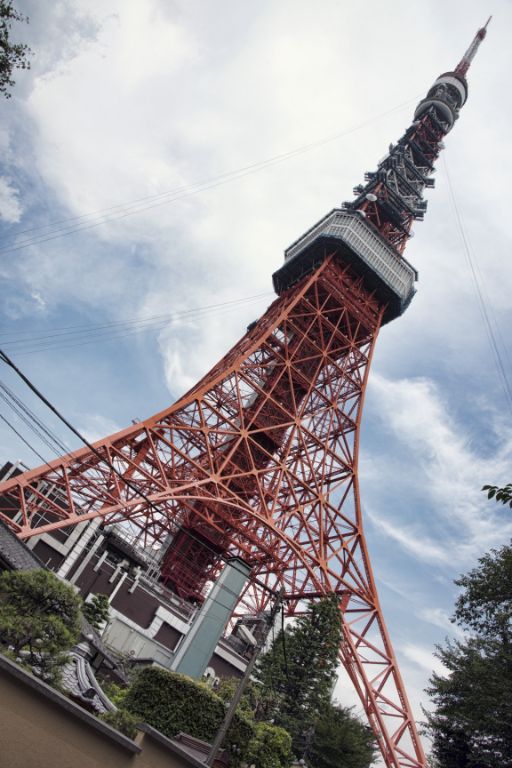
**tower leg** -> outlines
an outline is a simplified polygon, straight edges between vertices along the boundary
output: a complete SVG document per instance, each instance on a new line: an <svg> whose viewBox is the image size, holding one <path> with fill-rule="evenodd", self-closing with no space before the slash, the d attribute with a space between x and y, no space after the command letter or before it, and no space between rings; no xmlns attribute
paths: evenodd
<svg viewBox="0 0 512 768"><path fill-rule="evenodd" d="M262 587L284 587L284 601L291 616L308 601L334 591L340 598L344 636L339 655L356 689L378 740L386 766L397 768L424 768L425 761L403 685L382 616L363 533L357 476L359 432L363 402L372 354L385 309L337 252L327 254L318 269L276 300L252 330L186 395L165 411L95 444L97 455L83 449L0 485L0 515L23 538L99 517L107 524L120 523L144 546L159 543L166 547L163 563L163 578L196 600L227 557L239 557L251 567L251 584L242 597L243 610L259 610L267 600ZM194 571L184 553L186 540L202 568Z"/></svg>

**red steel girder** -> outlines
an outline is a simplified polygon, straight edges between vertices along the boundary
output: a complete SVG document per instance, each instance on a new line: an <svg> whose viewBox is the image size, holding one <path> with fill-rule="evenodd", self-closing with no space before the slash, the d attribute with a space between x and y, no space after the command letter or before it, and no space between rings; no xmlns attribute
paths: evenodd
<svg viewBox="0 0 512 768"><path fill-rule="evenodd" d="M23 539L99 517L109 523L126 522L140 531L142 543L168 541L169 533L175 534L163 571L174 585L198 594L223 557L239 556L252 565L252 577L241 599L243 610L264 608L270 596L261 586L284 587L289 615L302 609L303 602L334 591L339 595L343 629L340 658L359 695L388 768L425 768L425 759L382 614L363 531L357 474L360 420L369 368L384 309L358 276L332 252L315 272L275 301L260 320L199 383L171 407L93 445L103 460L85 448L0 484L0 517ZM183 551L187 535L190 549L200 561L202 573L187 567Z"/></svg>

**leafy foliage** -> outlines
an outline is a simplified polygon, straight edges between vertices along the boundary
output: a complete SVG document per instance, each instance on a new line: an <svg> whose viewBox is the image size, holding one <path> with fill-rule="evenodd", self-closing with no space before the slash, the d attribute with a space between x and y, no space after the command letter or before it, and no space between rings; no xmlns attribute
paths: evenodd
<svg viewBox="0 0 512 768"><path fill-rule="evenodd" d="M263 690L256 715L257 719L271 720L291 733L294 752L301 757L305 749L305 733L315 725L318 717L330 700L335 678L341 634L341 623L337 597L333 595L311 605L307 614L298 618L294 625L285 629L278 634L271 648L258 662L255 675Z"/></svg>
<svg viewBox="0 0 512 768"><path fill-rule="evenodd" d="M316 768L367 768L373 761L376 751L376 746L373 734L370 729L353 716L350 709L330 703L322 712L316 723L314 732L306 756L306 761Z"/></svg>
<svg viewBox="0 0 512 768"><path fill-rule="evenodd" d="M258 685L254 685L247 693L256 713L256 719L264 720L271 719L275 724L284 728L291 734L293 751L296 757L302 758L313 768L368 768L375 754L375 742L370 730L346 709L331 703L332 690L335 681L341 635L341 625L338 599L334 594L310 606L307 614L299 618L296 623L278 634L271 648L259 661L256 674Z"/></svg>
<svg viewBox="0 0 512 768"><path fill-rule="evenodd" d="M57 682L59 669L66 660L66 653L73 645L79 637L81 599L70 586L60 581L53 573L43 570L6 572L0 575L0 639L5 646L12 646L16 654L27 652L27 661L39 670L41 675L49 682Z"/></svg>
<svg viewBox="0 0 512 768"><path fill-rule="evenodd" d="M198 683L186 676L154 667L148 667L141 671L130 688L124 701L124 707L140 720L144 721L171 738L181 731L198 738L209 741L213 739L224 717L226 708L224 702L204 684ZM236 765L238 761L245 759L245 750L255 735L255 729L249 720L240 714L236 713L223 746L231 752L231 765ZM241 752L232 750L234 744Z"/></svg>
<svg viewBox="0 0 512 768"><path fill-rule="evenodd" d="M259 709L266 693L261 686L250 680L245 688L238 707L237 712L251 722L254 728L254 735L244 753L244 761L250 765L254 764L260 768L287 768L290 764L292 759L291 748L291 736L286 730L271 723L261 722L255 722L255 714ZM231 701L240 682L237 678L224 678L220 683L215 693L227 704Z"/></svg>
<svg viewBox="0 0 512 768"><path fill-rule="evenodd" d="M14 69L30 69L30 64L28 57L31 52L29 48L26 44L12 42L10 38L12 26L14 22L28 22L28 18L14 8L11 0L0 0L0 91L6 99L12 97L8 89L15 84L12 75Z"/></svg>
<svg viewBox="0 0 512 768"><path fill-rule="evenodd" d="M502 487L487 485L483 486L482 490L487 492L488 499L496 498L495 499L505 505L512 507L512 482Z"/></svg>
<svg viewBox="0 0 512 768"><path fill-rule="evenodd" d="M291 747L291 736L286 730L268 723L260 722L255 724L255 735L250 741L246 752L244 755L244 761L249 765L253 764L260 768L282 768L290 765L292 760Z"/></svg>
<svg viewBox="0 0 512 768"><path fill-rule="evenodd" d="M329 704L335 678L341 631L340 615L337 598L332 596L310 606L308 614L299 618L295 625L285 630L285 644L279 635L271 650L260 658L257 679L247 685L224 745L231 752L230 764L234 766L244 763L262 768L287 768L292 760L292 736L295 755L306 756L306 762L314 768L368 768L374 753L373 735L348 710ZM181 731L208 741L212 740L224 716L228 702L232 699L239 681L232 679L222 681L216 693L206 686L182 675L151 667L140 672L120 705L138 719L143 720L171 738Z"/></svg>
<svg viewBox="0 0 512 768"><path fill-rule="evenodd" d="M97 594L92 597L91 601L85 602L82 610L85 617L95 630L99 630L105 622L109 621L109 604L108 597L103 594Z"/></svg>
<svg viewBox="0 0 512 768"><path fill-rule="evenodd" d="M237 710L246 717L253 721L257 722L272 719L266 716L268 712L275 703L275 692L270 692L264 687L252 679L246 685ZM223 678L214 692L227 704L230 703L240 682L238 678Z"/></svg>
<svg viewBox="0 0 512 768"><path fill-rule="evenodd" d="M504 546L497 550L492 550L479 559L479 566L460 578L455 583L464 590L457 600L454 617L456 622L486 637L493 638L497 636L510 642L512 629L512 547Z"/></svg>
<svg viewBox="0 0 512 768"><path fill-rule="evenodd" d="M504 546L485 555L479 561L479 566L455 582L464 589L456 603L454 619L457 624L472 631L473 635L466 640L447 642L444 647L438 649L438 656L448 671L446 676L433 674L428 691L436 708L427 717L428 729L433 739L433 752L439 768L511 768L512 758L512 547Z"/></svg>
<svg viewBox="0 0 512 768"><path fill-rule="evenodd" d="M126 685L121 685L114 682L109 681L102 683L102 689L110 701L118 708L123 708L125 699L128 693L128 689Z"/></svg>
<svg viewBox="0 0 512 768"><path fill-rule="evenodd" d="M137 733L137 724L140 720L126 710L118 709L119 710L106 712L100 715L100 719L129 738L134 739Z"/></svg>

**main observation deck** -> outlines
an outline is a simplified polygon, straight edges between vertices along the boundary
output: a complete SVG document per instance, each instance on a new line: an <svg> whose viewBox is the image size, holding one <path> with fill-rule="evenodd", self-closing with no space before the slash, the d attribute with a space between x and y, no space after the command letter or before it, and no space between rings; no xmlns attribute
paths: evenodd
<svg viewBox="0 0 512 768"><path fill-rule="evenodd" d="M418 278L418 273L410 263L394 249L364 217L361 212L352 212L341 209L334 209L285 250L285 264L273 274L274 288L279 295L310 273L329 255L333 253L344 263L350 263L356 272L362 276L368 289L374 291L381 302L386 305L383 320L384 324L403 314L415 294L414 284Z"/></svg>

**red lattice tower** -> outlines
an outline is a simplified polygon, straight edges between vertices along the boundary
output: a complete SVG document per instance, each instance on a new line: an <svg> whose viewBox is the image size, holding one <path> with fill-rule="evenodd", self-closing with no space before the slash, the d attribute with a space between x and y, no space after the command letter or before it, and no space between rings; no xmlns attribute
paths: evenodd
<svg viewBox="0 0 512 768"><path fill-rule="evenodd" d="M289 615L300 609L301 601L334 592L339 595L343 629L340 658L361 699L387 767L424 768L425 759L381 611L363 531L357 478L359 429L369 367L380 326L403 313L414 293L415 272L402 255L414 219L421 219L427 205L421 196L425 187L432 186L433 165L467 95L466 71L485 32L483 27L455 71L441 75L416 110L414 122L373 173L366 174L366 185L357 188L355 201L331 212L286 251L284 266L273 276L278 297L265 314L210 372L173 406L136 425L80 450L2 483L0 516L22 539L100 517L110 524L122 522L139 531L142 544L161 542L166 549L162 562L162 578L182 597L200 599L205 585L216 577L226 557L239 556L252 566L252 576L241 599L242 610L260 611L266 607L271 591L283 586Z"/></svg>

